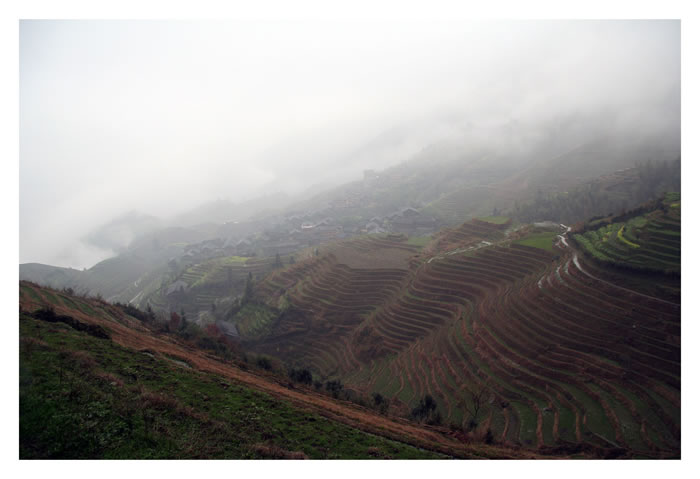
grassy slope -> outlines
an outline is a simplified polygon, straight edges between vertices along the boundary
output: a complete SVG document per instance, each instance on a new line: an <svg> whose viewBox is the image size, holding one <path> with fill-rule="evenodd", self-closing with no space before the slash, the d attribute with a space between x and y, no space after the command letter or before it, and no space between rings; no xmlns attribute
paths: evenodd
<svg viewBox="0 0 700 479"><path fill-rule="evenodd" d="M32 311L51 303L58 314L68 314L81 323L98 325L109 331L112 339L99 339L60 323L46 323L20 313L20 448L22 458L39 457L140 457L225 457L229 458L302 456L324 458L394 457L417 458L441 457L436 451L459 457L536 457L531 451L483 445L468 446L450 436L447 430L423 427L400 419L382 416L351 403L343 402L298 386L292 390L273 376L253 374L200 351L181 345L171 337L155 335L135 320L98 301L72 297L27 283L21 283L20 303L24 311Z"/></svg>
<svg viewBox="0 0 700 479"><path fill-rule="evenodd" d="M20 458L234 458L283 457L295 451L311 458L364 458L371 457L424 458L439 457L433 453L357 430L295 407L266 394L207 373L202 373L178 365L163 357L155 357L118 346L109 340L99 339L60 323L47 323L23 314L20 319L21 344L20 395Z"/></svg>

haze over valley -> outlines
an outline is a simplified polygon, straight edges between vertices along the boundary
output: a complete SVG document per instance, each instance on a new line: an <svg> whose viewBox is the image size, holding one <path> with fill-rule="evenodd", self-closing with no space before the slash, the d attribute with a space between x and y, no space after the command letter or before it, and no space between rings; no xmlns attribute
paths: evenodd
<svg viewBox="0 0 700 479"><path fill-rule="evenodd" d="M52 21L34 20L20 23L20 458L680 458L681 447L680 397L681 227L680 20L607 21L353 22Z"/></svg>

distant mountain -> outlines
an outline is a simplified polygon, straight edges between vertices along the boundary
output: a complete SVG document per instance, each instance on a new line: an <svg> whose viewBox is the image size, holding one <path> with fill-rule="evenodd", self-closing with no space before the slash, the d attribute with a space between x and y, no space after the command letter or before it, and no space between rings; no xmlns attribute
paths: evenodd
<svg viewBox="0 0 700 479"><path fill-rule="evenodd" d="M176 259L181 269L192 263L192 254L185 258L185 249L190 245L214 239L220 248L272 234L277 239L260 240L281 242L304 222L316 223L329 219L343 229L342 236L360 234L372 220L380 220L406 207L417 209L434 230L456 226L473 217L508 214L523 222L559 218L560 222L573 223L593 214L600 214L652 198L664 184L648 191L640 188L641 175L634 171L619 173L647 160L670 160L679 158L677 144L657 138L640 138L629 135L604 134L581 136L576 134L577 119L567 119L563 126L552 125L544 137L528 140L521 151L522 129L518 124L507 124L487 129L464 125L462 136L455 135L435 141L408 160L384 170L368 170L356 180L339 186L322 183L296 198L280 193L238 203L222 200L209 202L165 221L136 212L129 212L98 228L86 238L91 244L118 252L117 256L104 261L84 272L45 265L20 265L20 278L57 287L70 287L101 294L106 298L128 301L139 296L147 285L151 293L169 280L169 261ZM504 139L503 145L495 147L492 142L477 141L492 134ZM596 183L592 189L590 181L603 175L615 176ZM392 144L397 139L389 135L379 143Z"/></svg>
<svg viewBox="0 0 700 479"><path fill-rule="evenodd" d="M208 239L211 234L193 229L174 227L169 227L153 231L134 240L116 256L102 261L84 271L34 263L20 264L20 280L25 280L60 289L71 288L77 292L102 295L105 299L128 301L129 298L121 298L121 294L129 290L130 286L146 273L165 267L170 259L181 256L186 245Z"/></svg>
<svg viewBox="0 0 700 479"><path fill-rule="evenodd" d="M81 271L76 269L59 267L37 263L19 264L20 279L32 282L57 289L71 287L75 288L82 284L82 279L83 275Z"/></svg>

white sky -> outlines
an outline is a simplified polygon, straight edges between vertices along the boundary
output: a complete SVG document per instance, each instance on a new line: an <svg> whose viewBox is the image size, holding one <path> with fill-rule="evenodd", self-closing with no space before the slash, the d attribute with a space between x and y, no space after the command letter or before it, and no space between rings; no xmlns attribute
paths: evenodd
<svg viewBox="0 0 700 479"><path fill-rule="evenodd" d="M163 217L216 198L243 199L274 191L297 192L313 184L357 179L363 167L383 167L402 161L424 146L453 132L450 117L486 126L517 121L530 129L559 115L614 110L622 122L637 122L645 128L666 128L679 122L680 80L680 22L458 22L260 21L256 22L142 21L22 21L20 25L20 262L39 262L76 267L89 266L105 252L88 251L76 239L118 214L133 209ZM390 145L371 143L378 135L398 127L400 140Z"/></svg>

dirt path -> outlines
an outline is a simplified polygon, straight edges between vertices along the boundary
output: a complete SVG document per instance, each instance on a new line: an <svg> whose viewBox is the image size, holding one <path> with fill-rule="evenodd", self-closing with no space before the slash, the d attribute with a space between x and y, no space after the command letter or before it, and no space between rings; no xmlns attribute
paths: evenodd
<svg viewBox="0 0 700 479"><path fill-rule="evenodd" d="M455 457L468 458L534 458L541 457L534 451L478 444L468 445L451 436L446 428L423 426L401 418L382 416L373 411L350 402L337 400L300 386L291 388L277 377L253 374L201 351L180 343L169 336L158 336L138 322L127 317L121 318L119 322L101 317L96 317L62 306L56 306L55 311L60 314L68 314L82 322L101 325L110 331L111 341L135 351L162 354L185 362L194 369L214 374L220 377L239 382L279 399L288 401L297 407L315 412L323 416L369 433ZM41 306L35 301L21 299L24 310L34 310Z"/></svg>
<svg viewBox="0 0 700 479"><path fill-rule="evenodd" d="M431 257L427 262L429 265L433 260L438 259L443 259L447 256L456 255L454 254L469 252L478 250L484 247L491 246L494 244L499 244L507 240L501 240L495 243L490 242L483 240L479 244L466 247L459 248Z"/></svg>

